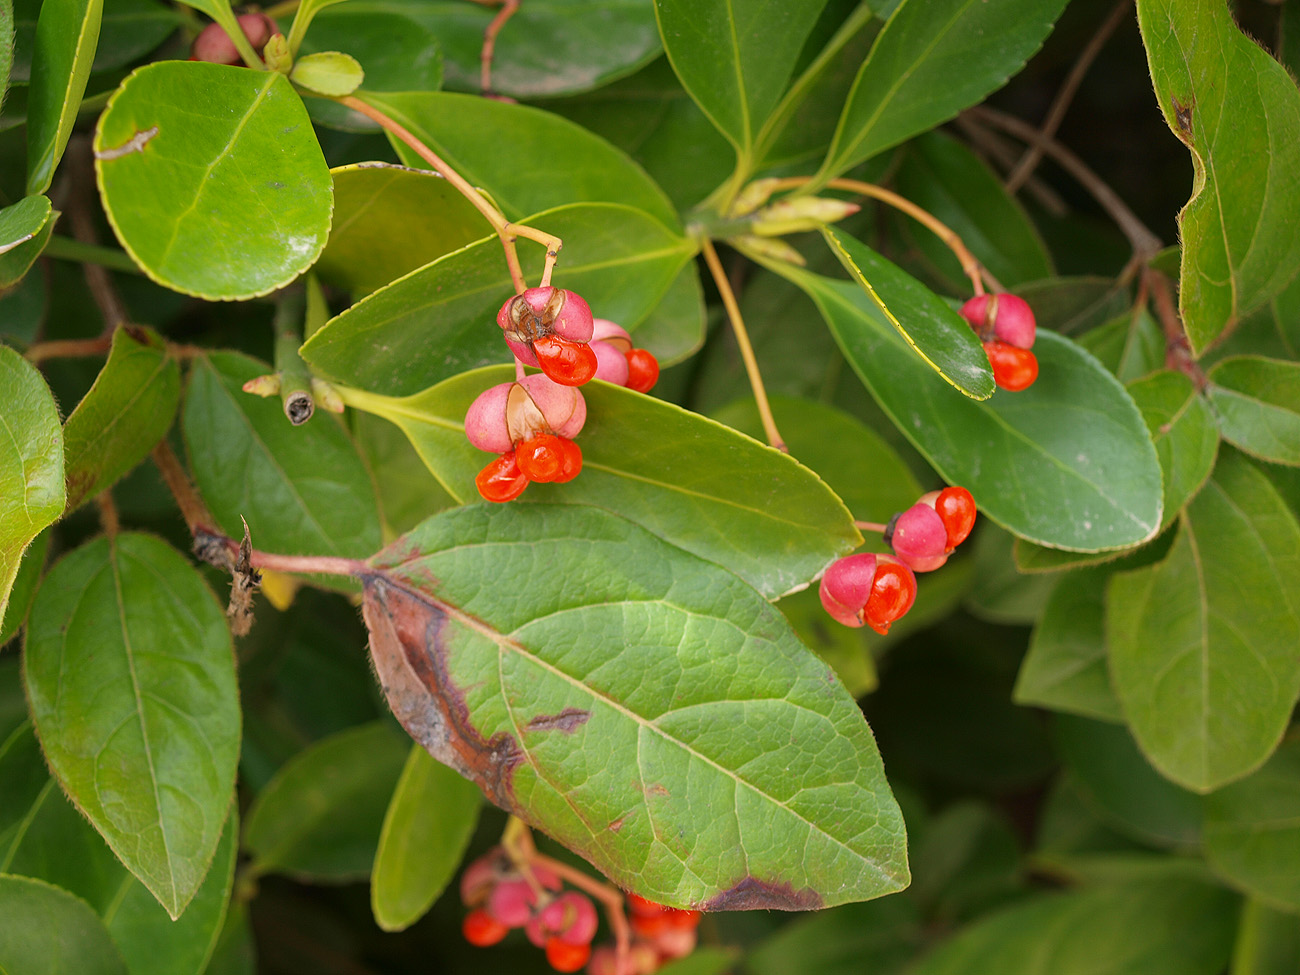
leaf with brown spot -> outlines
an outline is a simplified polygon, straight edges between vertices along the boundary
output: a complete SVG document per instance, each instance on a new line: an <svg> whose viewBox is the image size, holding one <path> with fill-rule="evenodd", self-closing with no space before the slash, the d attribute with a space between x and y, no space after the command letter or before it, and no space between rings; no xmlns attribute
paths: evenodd
<svg viewBox="0 0 1300 975"><path fill-rule="evenodd" d="M661 903L712 909L807 909L874 897L903 888L909 880L903 824L869 730L852 698L761 595L727 570L673 547L630 522L595 507L536 505L464 507L436 515L369 561L363 607L376 671L396 716L431 754L478 783L488 797L581 854L620 885Z"/></svg>

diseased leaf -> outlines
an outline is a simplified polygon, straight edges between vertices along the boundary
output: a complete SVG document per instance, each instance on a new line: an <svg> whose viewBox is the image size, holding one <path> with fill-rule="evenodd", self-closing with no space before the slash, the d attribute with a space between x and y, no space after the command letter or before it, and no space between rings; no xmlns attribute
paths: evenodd
<svg viewBox="0 0 1300 975"><path fill-rule="evenodd" d="M56 887L30 878L0 875L0 970L23 975L61 975L70 971L83 975L127 975L127 968L101 921L83 901Z"/></svg>
<svg viewBox="0 0 1300 975"><path fill-rule="evenodd" d="M423 916L448 884L461 860L478 820L482 796L472 783L435 760L418 744L412 746L386 813L371 874L371 907L376 921L384 931L402 931Z"/></svg>
<svg viewBox="0 0 1300 975"><path fill-rule="evenodd" d="M1159 456L1163 479L1163 503L1162 530L1173 522L1185 504L1195 496L1212 472L1218 452L1219 439L1211 412L1204 398L1199 395L1191 379L1183 373L1161 370L1129 385L1128 389L1142 413Z"/></svg>
<svg viewBox="0 0 1300 975"><path fill-rule="evenodd" d="M1112 677L1129 725L1145 755L1167 778L1194 791L1205 792L1242 777L1263 763L1279 742L1300 692L1300 660L1293 651L1300 643L1300 525L1264 475L1238 454L1221 455L1213 476L1182 516L1180 530L1166 559L1153 567L1116 575L1109 588L1107 627Z"/></svg>
<svg viewBox="0 0 1300 975"><path fill-rule="evenodd" d="M803 648L777 611L740 579L599 508L517 505L461 507L435 516L370 561L363 608L379 680L400 721L435 756L477 782L490 798L586 857L613 881L659 903L708 909L808 909L883 895L907 884L903 825L860 710L825 666Z"/></svg>
<svg viewBox="0 0 1300 975"><path fill-rule="evenodd" d="M150 278L167 288L210 300L240 300L271 292L293 280L317 259L329 233L332 198L329 172L301 100L284 75L204 62L159 61L136 70L113 95L98 123L93 144L100 192L107 216L124 248Z"/></svg>
<svg viewBox="0 0 1300 975"><path fill-rule="evenodd" d="M1191 196L1178 221L1181 246L1180 311L1193 352L1198 355L1243 316L1281 291L1300 268L1300 237L1295 232L1294 214L1300 211L1300 93L1287 71L1237 28L1222 0L1139 0L1138 15L1157 100L1171 130L1191 151L1194 174Z"/></svg>
<svg viewBox="0 0 1300 975"><path fill-rule="evenodd" d="M332 378L389 395L409 395L471 368L511 359L494 316L514 292L497 237L491 236L441 258L375 292L331 320L304 344L301 355L312 365ZM675 234L641 211L611 204L573 204L529 219L567 241L553 281L555 285L581 294L597 316L613 320L633 332L672 284L695 252L695 243ZM543 259L539 247L525 247L520 254L526 278L537 281Z"/></svg>
<svg viewBox="0 0 1300 975"><path fill-rule="evenodd" d="M1066 0L1002 0L992 3L975 0L905 0L891 16L862 65L818 177L828 179L881 152L937 125L1001 87L1044 42Z"/></svg>
<svg viewBox="0 0 1300 975"><path fill-rule="evenodd" d="M1262 356L1240 356L1222 360L1209 372L1207 394L1216 415L1218 427L1224 438L1246 452L1261 459L1295 466L1300 464L1300 363L1269 359Z"/></svg>
<svg viewBox="0 0 1300 975"><path fill-rule="evenodd" d="M0 430L5 434L0 439L0 619L5 619L5 612L23 554L31 541L62 514L65 500L63 440L56 404L40 373L14 350L0 345Z"/></svg>
<svg viewBox="0 0 1300 975"><path fill-rule="evenodd" d="M1300 877L1294 867L1300 854L1300 741L1292 740L1284 743L1267 763L1249 777L1214 792L1205 799L1205 855L1213 871L1232 885L1272 906L1293 913L1300 910Z"/></svg>
<svg viewBox="0 0 1300 975"><path fill-rule="evenodd" d="M44 250L48 242L58 217L58 212L47 212L47 217L31 238L17 242L16 245L0 254L0 290L6 291L21 282L31 267ZM33 205L27 204L28 200L45 201L45 197L27 197L14 206L26 209ZM44 209L42 203L38 202L34 206Z"/></svg>
<svg viewBox="0 0 1300 975"><path fill-rule="evenodd" d="M52 205L47 197L39 195L25 197L12 205L0 209L0 254L5 254L33 239L52 217Z"/></svg>
<svg viewBox="0 0 1300 975"><path fill-rule="evenodd" d="M67 486L67 510L71 511L109 486L146 457L155 444L169 431L180 399L180 369L157 334L140 326L122 326L116 330L107 360L94 385L65 422L64 445Z"/></svg>
<svg viewBox="0 0 1300 975"><path fill-rule="evenodd" d="M250 869L256 873L284 873L304 880L338 882L370 876L384 816L407 754L407 745L389 723L377 722L340 732L314 744L286 764L258 796L248 814L243 845L253 856Z"/></svg>
<svg viewBox="0 0 1300 975"><path fill-rule="evenodd" d="M99 35L103 0L43 0L37 22L28 98L27 169L27 194L44 194L51 186L55 169L66 147L89 76Z"/></svg>
<svg viewBox="0 0 1300 975"><path fill-rule="evenodd" d="M837 556L851 551L861 539L841 501L813 473L790 457L712 421L665 402L595 380L582 388L589 415L579 439L584 466L578 479L563 485L533 484L514 505L548 500L597 505L626 517L677 546L728 567L766 595L772 598L803 586ZM466 410L483 389L514 378L511 366L459 375L415 396L397 400L349 389L343 392L348 405L382 416L401 427L432 472L458 502L467 503L479 500L473 477L493 458L469 444L462 430Z"/></svg>
<svg viewBox="0 0 1300 975"><path fill-rule="evenodd" d="M224 614L198 572L176 551L155 537L124 532L113 540L101 537L67 555L47 574L31 610L25 646L25 681L32 714L46 756L59 782L124 863L139 878L174 919L184 910L208 872L230 805L239 750L240 717L230 637Z"/></svg>

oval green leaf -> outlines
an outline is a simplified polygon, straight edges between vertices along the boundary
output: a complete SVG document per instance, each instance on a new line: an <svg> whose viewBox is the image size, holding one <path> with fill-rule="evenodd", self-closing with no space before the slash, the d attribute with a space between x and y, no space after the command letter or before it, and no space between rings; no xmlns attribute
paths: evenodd
<svg viewBox="0 0 1300 975"><path fill-rule="evenodd" d="M377 722L340 732L319 741L286 763L258 796L249 811L243 844L253 857L250 869L255 873L284 873L308 881L344 882L370 876L384 817L408 752L407 744L389 723Z"/></svg>
<svg viewBox="0 0 1300 975"><path fill-rule="evenodd" d="M168 288L211 300L238 300L265 294L287 284L316 260L329 232L332 202L329 172L301 100L283 75L203 62L162 61L138 69L115 92L97 126L94 143L98 181L106 213L122 245L149 277Z"/></svg>
<svg viewBox="0 0 1300 975"><path fill-rule="evenodd" d="M0 292L6 292L21 281L44 250L48 242L59 215L58 211L52 211L31 238L19 241L11 248L0 254ZM41 197L28 197L14 206L20 206L30 199L45 199Z"/></svg>
<svg viewBox="0 0 1300 975"><path fill-rule="evenodd" d="M1261 356L1240 356L1221 360L1209 373L1209 385L1206 392L1217 416L1218 428L1224 438L1246 452L1263 460L1292 465L1300 465L1300 363L1271 359Z"/></svg>
<svg viewBox="0 0 1300 975"><path fill-rule="evenodd" d="M33 239L52 217L52 206L48 198L40 195L26 197L14 204L0 210L0 254L4 254Z"/></svg>
<svg viewBox="0 0 1300 975"><path fill-rule="evenodd" d="M969 488L981 512L1021 537L1054 547L1082 551L1123 548L1152 537L1160 525L1161 479L1158 458L1138 410L1121 385L1096 360L1062 337L1040 330L1035 348L1041 370L1036 384L1019 393L1000 392L986 402L976 402L949 386L917 357L880 310L856 284L828 279L795 268L782 268L782 273L812 296L854 368L883 409L947 482ZM1034 471L1032 482L1020 473Z"/></svg>
<svg viewBox="0 0 1300 975"><path fill-rule="evenodd" d="M291 82L311 93L334 97L349 95L363 83L365 74L359 62L350 55L335 50L305 55L295 61L289 75Z"/></svg>
<svg viewBox="0 0 1300 975"><path fill-rule="evenodd" d="M46 0L41 5L36 28L28 101L27 166L27 194L42 194L49 188L73 127L90 72L99 35L103 0Z"/></svg>
<svg viewBox="0 0 1300 975"><path fill-rule="evenodd" d="M1129 391L1141 411L1159 455L1163 478L1163 504L1162 529L1172 522L1186 503L1194 497L1210 476L1217 456L1219 439L1209 407L1204 398L1199 395L1191 379L1183 373L1162 370L1129 385Z"/></svg>
<svg viewBox="0 0 1300 975"><path fill-rule="evenodd" d="M463 371L512 358L494 318L502 305L514 292L497 238L493 236L438 259L358 302L311 336L301 349L304 359L331 378L390 395L410 395ZM633 331L670 287L696 250L693 242L670 231L642 211L612 204L574 204L538 215L531 221L567 241L553 283L583 295L597 317L609 318ZM526 247L520 254L526 278L537 280L543 258L538 248Z"/></svg>
<svg viewBox="0 0 1300 975"><path fill-rule="evenodd" d="M619 885L664 904L716 910L768 908L805 910L884 895L908 883L903 824L870 733L855 702L763 597L718 564L703 561L602 510L583 506L479 505L437 514L370 561L363 608L379 679L400 721L438 758L478 783L489 797L582 855Z"/></svg>
<svg viewBox="0 0 1300 975"><path fill-rule="evenodd" d="M712 421L665 402L594 380L582 388L589 414L579 442L583 452L583 474L566 485L532 485L520 501L561 501L596 505L618 513L687 551L727 566L770 598L804 586L836 556L850 552L861 540L844 505L814 473L790 457ZM479 500L473 478L492 457L468 444L463 431L464 413L481 390L514 377L510 366L459 375L413 397L395 399L344 389L345 403L387 418L403 429L429 468L459 503Z"/></svg>
<svg viewBox="0 0 1300 975"><path fill-rule="evenodd" d="M50 544L51 532L48 528L36 536L26 549L9 593L8 603L0 617L0 648L16 635L18 631L24 624L44 568Z"/></svg>
<svg viewBox="0 0 1300 975"><path fill-rule="evenodd" d="M110 486L142 460L170 428L180 399L180 375L178 363L168 354L163 340L150 330L137 326L122 326L115 332L108 358L94 384L65 423L64 433L68 512Z"/></svg>
<svg viewBox="0 0 1300 975"><path fill-rule="evenodd" d="M84 902L59 888L31 878L0 875L0 970L18 975L62 975L71 971L83 975L127 975L128 969L102 922Z"/></svg>
<svg viewBox="0 0 1300 975"><path fill-rule="evenodd" d="M0 619L4 618L9 596L24 553L31 540L62 514L65 503L63 440L57 406L39 371L12 349L0 345L0 401L6 405L0 416L0 428L5 434L0 441Z"/></svg>
<svg viewBox="0 0 1300 975"><path fill-rule="evenodd" d="M1145 754L1166 778L1202 793L1249 774L1267 759L1286 729L1300 689L1300 569L1300 525L1266 477L1240 454L1222 455L1212 477L1183 514L1181 528L1168 556L1158 565L1115 576L1108 590L1107 632L1113 681L1131 728Z"/></svg>
<svg viewBox="0 0 1300 975"><path fill-rule="evenodd" d="M371 907L376 921L384 931L403 931L427 912L452 878L462 858L478 820L483 796L473 784L431 757L423 746L413 744L386 813L371 876Z"/></svg>
<svg viewBox="0 0 1300 975"><path fill-rule="evenodd" d="M207 874L230 804L239 752L240 716L231 640L225 617L199 572L165 542L147 535L122 534L113 541L100 537L62 559L44 579L29 617L25 650L25 680L33 717L47 759L59 782L125 865L139 878L173 918L179 917Z"/></svg>
<svg viewBox="0 0 1300 975"><path fill-rule="evenodd" d="M881 256L848 235L827 226L823 233L833 253L868 296L922 360L959 391L977 400L984 400L993 395L995 386L988 358L973 330L949 305L921 283Z"/></svg>

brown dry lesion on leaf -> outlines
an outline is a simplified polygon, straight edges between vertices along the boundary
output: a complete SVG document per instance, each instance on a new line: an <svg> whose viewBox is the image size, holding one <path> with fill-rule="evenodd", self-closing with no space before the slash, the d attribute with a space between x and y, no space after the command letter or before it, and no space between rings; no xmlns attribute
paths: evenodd
<svg viewBox="0 0 1300 975"><path fill-rule="evenodd" d="M1175 121L1180 139L1189 145L1193 142L1192 122L1195 103L1195 96L1190 96L1187 102L1181 101L1177 96L1173 96L1171 100Z"/></svg>
<svg viewBox="0 0 1300 975"><path fill-rule="evenodd" d="M102 161L107 161L117 159L133 153L142 152L146 144L159 134L159 127L155 125L147 129L137 132L122 145L108 149L98 149L94 151L95 159Z"/></svg>
<svg viewBox="0 0 1300 975"><path fill-rule="evenodd" d="M557 714L540 714L529 720L526 726L527 731L541 731L558 730L564 733L571 733L586 723L591 718L591 711L574 707L567 707Z"/></svg>
<svg viewBox="0 0 1300 975"><path fill-rule="evenodd" d="M765 909L772 910L800 911L819 910L824 905L821 896L813 889L806 887L796 891L789 882L779 883L760 880L751 876L746 876L726 890L705 902L694 906L698 910L709 912Z"/></svg>

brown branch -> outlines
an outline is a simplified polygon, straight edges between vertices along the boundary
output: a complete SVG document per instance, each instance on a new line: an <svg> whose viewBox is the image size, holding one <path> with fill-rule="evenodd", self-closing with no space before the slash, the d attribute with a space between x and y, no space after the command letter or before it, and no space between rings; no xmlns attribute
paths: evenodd
<svg viewBox="0 0 1300 975"><path fill-rule="evenodd" d="M1154 300L1157 316L1161 324L1166 344L1166 367L1186 374L1193 382L1197 390L1203 390L1208 383L1208 379L1192 354L1186 333L1176 308L1171 284L1164 274L1148 267L1143 269L1142 277Z"/></svg>
<svg viewBox="0 0 1300 975"><path fill-rule="evenodd" d="M111 332L93 338L87 339L54 340L32 344L23 355L27 360L35 364L54 358L81 358L105 355L111 347L112 341Z"/></svg>
<svg viewBox="0 0 1300 975"><path fill-rule="evenodd" d="M500 31L518 9L521 0L500 0L502 8L485 29L480 58L480 77L481 91L485 95L491 96L492 86L491 78L496 39Z"/></svg>
<svg viewBox="0 0 1300 975"><path fill-rule="evenodd" d="M217 523L190 482L187 474L165 438L157 444L151 453L151 457L177 504L191 534L197 536L199 531L212 531Z"/></svg>

